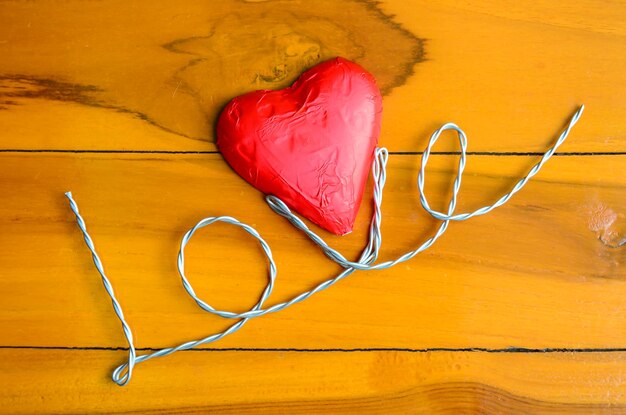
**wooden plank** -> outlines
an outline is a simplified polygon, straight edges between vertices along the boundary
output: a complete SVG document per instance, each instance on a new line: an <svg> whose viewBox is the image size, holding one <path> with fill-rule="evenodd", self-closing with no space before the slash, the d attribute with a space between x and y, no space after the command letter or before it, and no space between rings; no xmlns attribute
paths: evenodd
<svg viewBox="0 0 626 415"><path fill-rule="evenodd" d="M625 176L621 174L626 156L598 157L561 157L557 157L509 204L484 217L450 226L449 232L430 250L412 261L381 272L356 274L332 289L290 309L255 320L238 333L223 340L216 347L352 348L365 347L429 348L434 347L572 347L624 347L626 277L624 241ZM178 277L175 264L181 235L203 216L230 214L256 227L272 246L279 265L278 282L269 304L285 300L335 274L339 270L288 224L266 207L261 195L235 175L218 155L5 154L0 157L0 194L6 195L0 205L0 324L4 346L125 346L124 338L62 192L72 190L81 208L140 347L165 347L224 328L227 322L204 313L186 296ZM200 295L219 308L242 310L254 303L265 282L265 261L252 239L221 224L212 229L203 231L188 249L188 271ZM391 156L385 193L382 259L395 258L432 234L435 222L421 210L414 185L418 167L418 156ZM466 211L493 201L533 164L535 157L470 156L459 208ZM427 191L433 206L442 206L449 192L455 156L433 156L427 179ZM323 236L347 255L354 256L363 247L370 209L363 208L354 234L344 237Z"/></svg>
<svg viewBox="0 0 626 415"><path fill-rule="evenodd" d="M443 122L453 120L469 131L472 151L542 151L580 102L589 106L582 122L562 152L626 152L626 70L625 4L592 0L563 3L548 0L510 3L485 0L459 5L455 2L345 1L322 0L313 5L297 2L243 2L227 0L216 2L126 2L115 0L88 2L75 0L60 2L0 2L0 123L3 131L0 149L110 149L214 151L213 123L220 109L231 97L253 89L286 87L305 67L338 54L355 60L374 73L386 95L381 143L396 151L421 151L429 134Z"/></svg>
<svg viewBox="0 0 626 415"><path fill-rule="evenodd" d="M549 413L626 413L626 397L623 386L626 370L626 355L622 353L503 354L434 352L428 353L380 352L332 353L256 352L215 352L183 353L168 360L138 366L133 384L121 389L106 378L103 372L122 356L122 351L51 350L19 350L0 350L0 398L4 409L16 414L105 412L253 414L266 413L314 414L321 413L346 414L360 412L379 414L470 413L544 414Z"/></svg>

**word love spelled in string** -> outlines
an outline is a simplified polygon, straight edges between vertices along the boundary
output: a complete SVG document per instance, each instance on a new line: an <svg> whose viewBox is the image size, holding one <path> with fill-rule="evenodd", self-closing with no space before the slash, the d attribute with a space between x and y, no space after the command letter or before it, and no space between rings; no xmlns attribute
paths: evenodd
<svg viewBox="0 0 626 415"><path fill-rule="evenodd" d="M374 213L370 223L368 241L358 260L350 261L339 252L331 247L288 208L282 200L272 195L266 196L266 201L272 210L288 220L314 242L332 260L345 269L340 274L287 301L266 307L265 303L272 291L276 281L277 271L270 246L253 227L229 216L208 217L201 220L183 236L178 257L178 269L184 287L193 300L206 312L237 321L225 330L206 337L141 355L137 355L132 332L109 280L105 273L104 267L71 192L66 193L87 246L91 252L95 266L111 299L116 314L120 321L129 346L128 360L114 370L112 376L113 381L122 387L130 381L135 367L138 363L214 342L237 331L252 318L279 311L304 300L319 292L328 288L358 270L362 271L386 269L410 259L432 246L446 231L451 221L461 221L485 214L504 204L530 180L554 154L567 137L572 127L576 124L584 109L582 105L572 117L567 126L553 145L530 170L527 174L514 185L511 190L493 203L470 212L455 213L456 205L467 157L467 139L463 130L453 123L445 124L433 133L423 154L417 182L421 205L431 216L441 221L435 233L418 247L393 260L376 263L383 239L380 228L382 219L381 207L386 176L387 149L377 147L371 170L374 182L373 191ZM239 313L216 309L197 296L185 273L185 248L196 231L216 222L223 222L242 228L259 242L269 261L268 282L257 303L248 311ZM457 132L460 147L460 159L451 197L446 212L436 211L430 207L424 191L427 164L433 147L442 133L448 129Z"/></svg>

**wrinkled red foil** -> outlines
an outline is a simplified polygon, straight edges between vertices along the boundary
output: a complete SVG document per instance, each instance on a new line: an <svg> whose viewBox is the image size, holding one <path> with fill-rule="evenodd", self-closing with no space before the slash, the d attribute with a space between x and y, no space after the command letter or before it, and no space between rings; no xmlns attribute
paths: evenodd
<svg viewBox="0 0 626 415"><path fill-rule="evenodd" d="M382 99L373 76L358 65L343 58L336 58L317 65L303 73L291 87L276 91L256 91L234 98L221 113L217 127L217 144L224 158L237 173L261 192L279 197L292 209L330 232L341 235L351 232L359 208L380 131L382 106Z"/></svg>

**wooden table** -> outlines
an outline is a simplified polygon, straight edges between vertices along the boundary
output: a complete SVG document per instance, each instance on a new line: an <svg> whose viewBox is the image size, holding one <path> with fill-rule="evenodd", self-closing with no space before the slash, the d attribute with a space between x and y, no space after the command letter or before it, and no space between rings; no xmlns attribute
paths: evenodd
<svg viewBox="0 0 626 415"><path fill-rule="evenodd" d="M0 409L1 413L172 412L193 413L577 413L626 411L626 5L617 1L435 1L214 1L67 1L60 2L0 1ZM110 381L110 371L128 355L125 340L63 193L74 191L142 353L213 333L230 323L201 311L183 291L175 266L181 235L203 216L231 215L254 225L272 246L279 266L278 282L269 304L283 301L340 271L283 219L270 212L259 193L232 172L214 146L214 122L222 106L233 96L255 89L284 87L314 63L338 55L358 61L375 75L385 96L381 143L391 151L383 212L383 259L392 259L426 239L437 223L420 208L415 183L423 148L431 132L445 121L455 121L469 133L470 153L459 210L470 210L496 200L540 158L581 102L588 108L569 139L539 175L507 205L483 217L455 224L433 248L409 262L381 272L358 273L300 305L251 321L240 332L194 352L185 352L138 365L130 384L122 389ZM255 302L266 280L264 256L251 238L224 225L217 225L196 238L188 250L188 271L199 294L213 305L242 311ZM450 194L458 148L450 135L437 146L429 168L428 197L441 210ZM364 244L371 207L365 203L352 235L325 239L352 258Z"/></svg>

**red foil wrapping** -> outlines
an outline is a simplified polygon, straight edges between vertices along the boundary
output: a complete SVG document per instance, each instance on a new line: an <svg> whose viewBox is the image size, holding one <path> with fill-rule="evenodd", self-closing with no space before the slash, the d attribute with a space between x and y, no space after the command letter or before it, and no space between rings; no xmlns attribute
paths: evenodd
<svg viewBox="0 0 626 415"><path fill-rule="evenodd" d="M279 197L292 209L332 233L342 235L351 232L360 204L377 143L381 124L382 99L373 76L358 65L343 58L336 58L317 65L303 73L290 87L276 91L256 91L234 98L221 113L217 126L217 144L224 158L237 173L261 192Z"/></svg>

